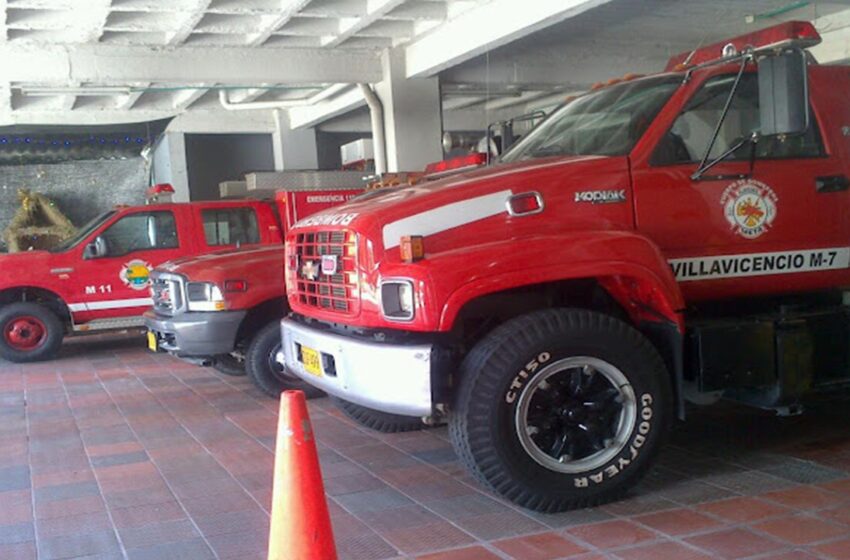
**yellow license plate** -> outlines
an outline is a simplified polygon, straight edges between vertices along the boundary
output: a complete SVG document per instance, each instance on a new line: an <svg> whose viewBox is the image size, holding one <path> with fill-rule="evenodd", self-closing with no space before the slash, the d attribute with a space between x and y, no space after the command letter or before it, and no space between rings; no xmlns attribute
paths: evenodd
<svg viewBox="0 0 850 560"><path fill-rule="evenodd" d="M301 345L301 359L305 369L309 373L316 376L322 376L322 372L320 356L319 352L315 350Z"/></svg>
<svg viewBox="0 0 850 560"><path fill-rule="evenodd" d="M147 331L147 341L148 347L151 351L156 352L158 351L158 347L156 334L151 331Z"/></svg>

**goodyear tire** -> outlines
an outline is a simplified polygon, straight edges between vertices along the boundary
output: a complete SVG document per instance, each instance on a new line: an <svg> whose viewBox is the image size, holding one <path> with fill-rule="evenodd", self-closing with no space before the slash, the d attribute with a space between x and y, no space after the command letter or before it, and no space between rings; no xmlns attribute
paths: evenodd
<svg viewBox="0 0 850 560"><path fill-rule="evenodd" d="M233 354L221 354L213 357L214 362L212 367L217 371L228 376L242 376L246 375L246 371L244 359L241 359Z"/></svg>
<svg viewBox="0 0 850 560"><path fill-rule="evenodd" d="M22 302L10 304L0 309L0 357L12 362L21 363L47 360L56 356L61 345L64 334L62 322L52 311L39 304Z"/></svg>
<svg viewBox="0 0 850 560"><path fill-rule="evenodd" d="M384 433L395 433L413 431L427 428L420 418L387 413L367 408L336 397L330 397L335 405L348 417L367 428Z"/></svg>
<svg viewBox="0 0 850 560"><path fill-rule="evenodd" d="M666 433L671 413L670 378L660 355L644 336L625 323L609 316L584 310L560 309L539 311L509 321L482 339L464 359L452 414L449 419L450 436L459 458L481 482L513 502L530 509L551 512L592 506L616 499L635 484L648 468Z"/></svg>
<svg viewBox="0 0 850 560"><path fill-rule="evenodd" d="M273 398L279 398L282 391L295 389L304 391L306 397L311 398L322 395L322 391L302 381L298 378L286 372L285 368L276 361L276 356L281 347L281 339L279 323L275 320L258 331L250 343L245 356L245 368L248 375L256 387Z"/></svg>

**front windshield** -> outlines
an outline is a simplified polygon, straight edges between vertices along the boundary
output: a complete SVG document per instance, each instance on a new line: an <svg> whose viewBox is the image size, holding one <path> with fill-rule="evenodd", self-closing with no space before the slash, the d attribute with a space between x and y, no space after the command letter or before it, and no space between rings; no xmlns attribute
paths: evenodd
<svg viewBox="0 0 850 560"><path fill-rule="evenodd" d="M666 75L626 82L584 95L562 106L530 132L500 158L503 163L541 157L571 155L590 155L621 156L629 153L672 94L682 82L681 77Z"/></svg>
<svg viewBox="0 0 850 560"><path fill-rule="evenodd" d="M76 234L50 249L50 252L61 252L69 249L75 246L88 236L115 213L113 210L99 215L78 230Z"/></svg>

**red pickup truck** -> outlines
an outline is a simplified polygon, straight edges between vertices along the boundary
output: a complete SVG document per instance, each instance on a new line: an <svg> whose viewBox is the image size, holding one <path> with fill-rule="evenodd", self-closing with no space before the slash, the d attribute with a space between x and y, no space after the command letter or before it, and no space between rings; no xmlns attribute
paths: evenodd
<svg viewBox="0 0 850 560"><path fill-rule="evenodd" d="M287 310L284 283L284 248L278 245L181 258L161 265L151 273L153 305L144 315L151 351L163 350L187 361L214 368L229 375L248 374L259 389L276 398L282 389L296 386L313 395L319 392L285 373L278 355L280 350L279 320ZM363 184L342 188L340 184L351 184L351 173L307 172L294 184L275 193L283 230L299 219L343 202L362 193Z"/></svg>
<svg viewBox="0 0 850 560"><path fill-rule="evenodd" d="M488 168L350 203L296 224L287 232L286 281L291 315L281 323L287 370L338 399L344 411L363 422L395 430L446 420L456 453L477 479L521 506L549 512L594 505L621 496L647 471L675 414L684 419L686 401L702 405L724 397L787 415L801 412L806 402L850 387L850 68L818 64L806 48L821 41L810 22L790 22L674 57L662 74L613 81L561 105Z"/></svg>
<svg viewBox="0 0 850 560"><path fill-rule="evenodd" d="M283 233L273 204L257 200L234 200L211 202L157 204L132 207L120 207L102 214L81 228L76 235L48 251L32 251L0 255L0 356L15 363L48 359L55 356L65 335L142 326L142 312L151 305L149 274L155 266L172 259L238 247L249 247L273 244L280 247Z"/></svg>

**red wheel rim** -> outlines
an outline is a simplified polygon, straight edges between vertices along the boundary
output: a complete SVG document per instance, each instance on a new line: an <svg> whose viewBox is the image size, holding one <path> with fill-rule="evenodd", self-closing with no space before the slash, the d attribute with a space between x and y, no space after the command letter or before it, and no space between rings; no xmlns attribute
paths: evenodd
<svg viewBox="0 0 850 560"><path fill-rule="evenodd" d="M18 316L7 322L3 330L4 338L7 344L16 350L27 351L37 348L43 344L47 337L47 328L41 320L32 316Z"/></svg>

